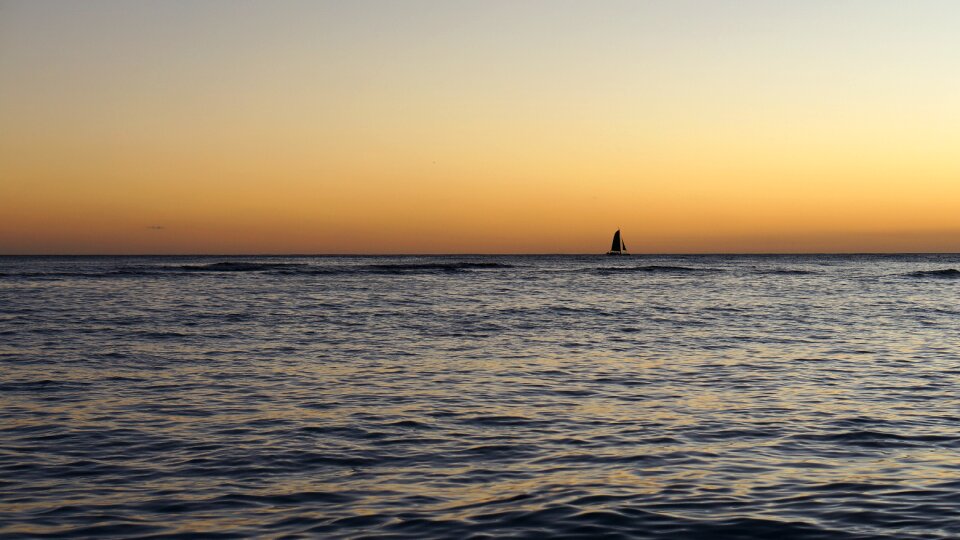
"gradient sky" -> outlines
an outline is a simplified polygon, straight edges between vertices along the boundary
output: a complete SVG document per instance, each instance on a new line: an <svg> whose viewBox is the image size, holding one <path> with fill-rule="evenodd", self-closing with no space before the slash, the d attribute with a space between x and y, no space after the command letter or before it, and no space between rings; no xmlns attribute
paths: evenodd
<svg viewBox="0 0 960 540"><path fill-rule="evenodd" d="M29 1L0 1L0 253L603 253L618 225L633 252L783 252L960 251L960 1L657 1L378 1Z"/></svg>

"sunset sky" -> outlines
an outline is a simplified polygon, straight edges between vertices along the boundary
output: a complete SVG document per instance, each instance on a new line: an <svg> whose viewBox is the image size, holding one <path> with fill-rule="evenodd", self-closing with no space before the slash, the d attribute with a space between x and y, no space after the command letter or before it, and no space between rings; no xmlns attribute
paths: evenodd
<svg viewBox="0 0 960 540"><path fill-rule="evenodd" d="M628 246L636 253L960 251L960 1L903 1L485 1L197 2L125 1L0 1L0 253L589 253L606 251L613 231L621 226Z"/></svg>

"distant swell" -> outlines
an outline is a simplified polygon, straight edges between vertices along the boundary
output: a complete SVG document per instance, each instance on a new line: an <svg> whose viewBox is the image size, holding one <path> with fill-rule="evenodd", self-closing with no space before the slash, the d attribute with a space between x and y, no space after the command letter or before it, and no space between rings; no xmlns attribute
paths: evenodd
<svg viewBox="0 0 960 540"><path fill-rule="evenodd" d="M215 263L200 265L183 265L175 268L185 271L192 272L254 272L276 270L290 270L307 267L309 265L302 263L261 263L239 262L219 262Z"/></svg>
<svg viewBox="0 0 960 540"><path fill-rule="evenodd" d="M960 278L960 270L954 269L940 269L942 270L917 271L905 274L910 277L921 278L942 278L953 279Z"/></svg>
<svg viewBox="0 0 960 540"><path fill-rule="evenodd" d="M798 269L782 268L776 268L772 269L757 269L756 272L761 274L782 275L806 275L814 274L818 273L813 271L807 270Z"/></svg>
<svg viewBox="0 0 960 540"><path fill-rule="evenodd" d="M374 264L353 266L349 265L335 265L329 266L313 265L305 263L267 263L245 262L222 262L200 265L185 265L173 268L188 272L261 272L284 275L315 275L365 273L386 273L455 272L478 269L491 269L512 268L512 265L492 262L461 262L423 263L412 263Z"/></svg>
<svg viewBox="0 0 960 540"><path fill-rule="evenodd" d="M614 273L634 273L638 272L647 273L686 273L709 272L716 272L721 271L718 269L705 267L701 268L694 267L655 265L647 265L643 266L634 266L624 267L616 266L595 268L596 271L603 274Z"/></svg>
<svg viewBox="0 0 960 540"><path fill-rule="evenodd" d="M49 280L72 278L98 278L105 277L146 276L156 274L156 271L122 269L102 272L74 272L70 271L56 272L22 272L0 273L0 279L26 279Z"/></svg>
<svg viewBox="0 0 960 540"><path fill-rule="evenodd" d="M195 264L160 266L137 266L123 267L106 271L82 272L69 271L51 272L26 272L12 273L0 272L0 279L42 279L138 277L153 276L165 276L181 274L250 273L261 273L273 275L302 275L309 276L351 274L397 274L420 273L452 273L476 270L513 268L513 265L493 262L463 262L351 265L314 265L306 263L275 263L222 261L208 264Z"/></svg>
<svg viewBox="0 0 960 540"><path fill-rule="evenodd" d="M424 263L402 264L383 264L367 265L361 268L367 271L379 273L396 273L441 271L442 272L455 272L467 270L482 269L497 269L512 268L513 266L508 264L489 262L456 262L454 263Z"/></svg>

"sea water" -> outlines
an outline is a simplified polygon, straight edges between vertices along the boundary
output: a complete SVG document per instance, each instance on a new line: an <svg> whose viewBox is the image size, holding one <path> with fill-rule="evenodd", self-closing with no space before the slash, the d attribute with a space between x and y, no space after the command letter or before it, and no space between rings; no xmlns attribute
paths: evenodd
<svg viewBox="0 0 960 540"><path fill-rule="evenodd" d="M0 533L3 537L272 536L343 538L950 538L960 534L960 256L633 256L252 257L0 257Z"/></svg>

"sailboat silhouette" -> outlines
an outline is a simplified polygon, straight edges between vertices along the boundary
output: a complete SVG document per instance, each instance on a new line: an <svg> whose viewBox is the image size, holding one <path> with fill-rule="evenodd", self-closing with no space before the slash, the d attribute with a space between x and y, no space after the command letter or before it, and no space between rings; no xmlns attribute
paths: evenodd
<svg viewBox="0 0 960 540"><path fill-rule="evenodd" d="M608 255L621 255L623 256L628 255L627 250L625 243L622 239L620 229L618 229L614 234L611 247L611 250L606 253Z"/></svg>

